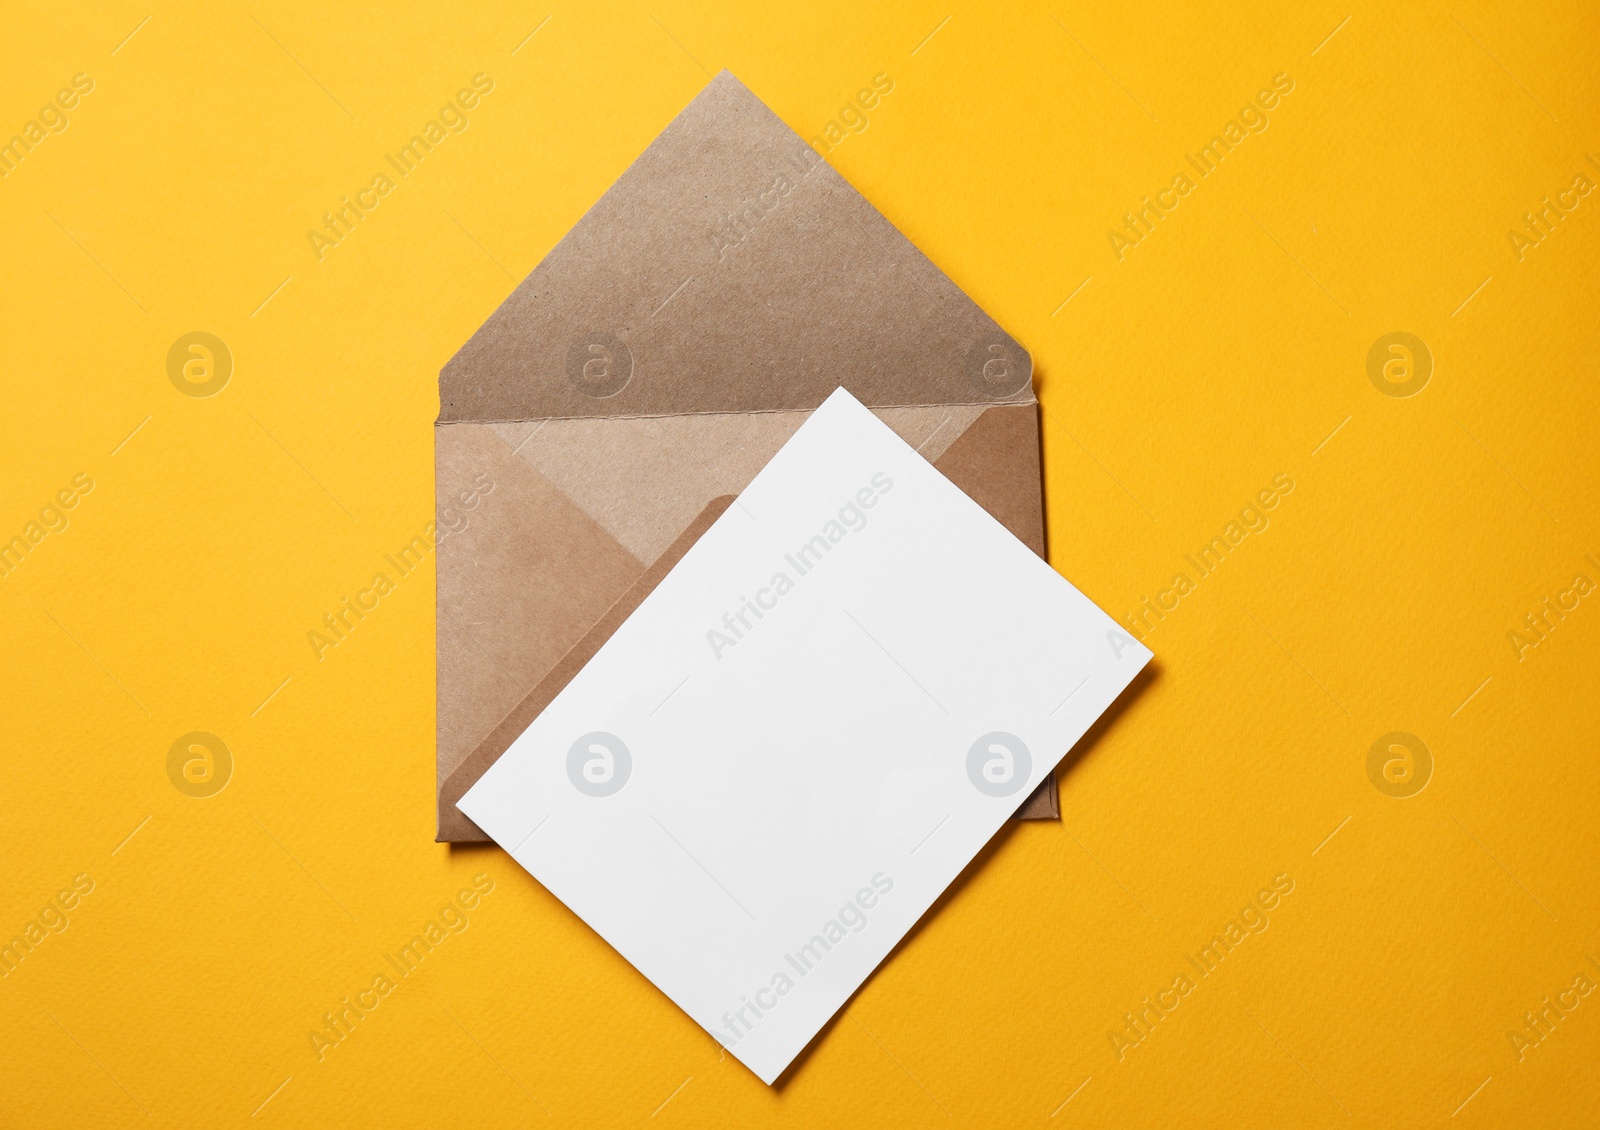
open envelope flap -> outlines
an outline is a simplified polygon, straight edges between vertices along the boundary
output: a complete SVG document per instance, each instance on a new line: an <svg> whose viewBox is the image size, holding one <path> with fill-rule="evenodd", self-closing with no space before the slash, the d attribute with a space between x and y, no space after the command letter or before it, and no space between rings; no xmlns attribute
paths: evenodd
<svg viewBox="0 0 1600 1130"><path fill-rule="evenodd" d="M867 407L1032 400L1030 356L737 79L724 71L671 123L444 367L440 380L441 422L813 409L841 383Z"/></svg>
<svg viewBox="0 0 1600 1130"><path fill-rule="evenodd" d="M1029 355L731 75L723 73L676 119L443 369L436 432L439 840L452 842L487 839L452 803L470 781L443 786L467 764L487 766L507 745L507 726L557 667L719 496L739 493L833 388L842 384L1035 551L1044 554L1037 411ZM1022 807L1021 816L1055 816L1053 779Z"/></svg>

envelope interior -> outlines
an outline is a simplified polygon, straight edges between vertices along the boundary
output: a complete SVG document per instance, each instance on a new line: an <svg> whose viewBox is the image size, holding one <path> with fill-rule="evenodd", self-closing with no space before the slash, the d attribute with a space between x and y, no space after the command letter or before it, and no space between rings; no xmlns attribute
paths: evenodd
<svg viewBox="0 0 1600 1130"><path fill-rule="evenodd" d="M447 424L436 428L439 523L438 781L442 785L714 498L738 493L794 432L810 412L758 412L651 417ZM1014 458L1018 442L1038 450L1034 404L944 405L876 409L877 416L1042 554L1037 462ZM440 837L455 841L484 838L447 800L440 807ZM1054 792L1034 802L1041 815L1053 815Z"/></svg>

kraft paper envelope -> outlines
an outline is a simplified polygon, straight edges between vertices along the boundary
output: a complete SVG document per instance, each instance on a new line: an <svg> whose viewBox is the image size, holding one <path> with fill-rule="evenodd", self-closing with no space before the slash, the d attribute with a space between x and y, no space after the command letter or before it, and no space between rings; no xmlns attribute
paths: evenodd
<svg viewBox="0 0 1600 1130"><path fill-rule="evenodd" d="M487 840L455 803L512 743L720 512L836 387L843 386L1038 555L1045 553L1037 420L1030 356L737 79L724 71L675 119L442 369L436 438L437 568L438 840ZM1047 777L1016 813L1031 819L1057 816L1054 780Z"/></svg>
<svg viewBox="0 0 1600 1130"><path fill-rule="evenodd" d="M1151 659L1146 650L845 391L837 390L810 417L459 803L528 871L763 1080L771 1084L915 924L1027 795Z"/></svg>

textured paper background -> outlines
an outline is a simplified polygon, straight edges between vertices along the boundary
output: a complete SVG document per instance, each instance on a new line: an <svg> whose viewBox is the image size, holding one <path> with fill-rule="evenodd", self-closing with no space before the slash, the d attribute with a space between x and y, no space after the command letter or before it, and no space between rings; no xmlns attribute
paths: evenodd
<svg viewBox="0 0 1600 1130"><path fill-rule="evenodd" d="M762 18L730 7L349 11L282 3L247 9L123 5L8 17L0 69L0 139L8 139L80 71L95 87L0 184L8 409L0 451L0 536L17 534L81 472L95 485L0 584L5 739L0 938L9 939L79 872L96 886L0 986L0 1106L26 1126L429 1124L920 1125L1580 1126L1594 1121L1600 997L1590 997L1519 1061L1505 1034L1600 954L1594 752L1598 610L1588 598L1520 661L1506 634L1596 566L1596 195L1518 259L1507 234L1600 158L1592 5L1453 5L952 8L835 6ZM830 161L1035 355L1054 564L1114 615L1131 615L1282 472L1295 490L1147 636L1159 670L1062 781L1063 824L1012 827L830 1028L783 1089L770 1094L503 857L433 844L432 554L319 662L305 636L431 521L436 375L444 360L718 67L731 67L807 138L839 122ZM305 236L481 71L495 90L320 263ZM1108 1037L1280 872L1296 885L1253 937L1120 1062ZM319 1062L307 1036L480 871L496 884L449 938ZM1119 262L1107 238L1280 72L1296 86L1253 134ZM223 338L238 364L211 398L181 395L164 368L173 341L195 329ZM1368 747L1394 730L1422 738L1435 762L1426 790L1398 800L1368 780ZM1394 399L1368 379L1368 349L1396 329L1424 340L1437 364L1421 393ZM175 738L213 733L232 751L232 780L208 800L179 793L165 770ZM624 1055L600 1062L591 1048L623 1022L641 1034ZM879 72L895 86L873 109L840 112Z"/></svg>

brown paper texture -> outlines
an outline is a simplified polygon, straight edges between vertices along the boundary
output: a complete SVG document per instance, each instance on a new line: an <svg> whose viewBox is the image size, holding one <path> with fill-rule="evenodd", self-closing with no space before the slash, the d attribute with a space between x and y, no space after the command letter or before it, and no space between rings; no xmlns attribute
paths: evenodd
<svg viewBox="0 0 1600 1130"><path fill-rule="evenodd" d="M1037 553L1045 553L1037 418L1030 356L731 74L723 72L677 117L442 369L436 433L436 498L438 529L449 533L438 554L438 840L463 843L487 838L453 804L543 708L826 396L842 384ZM1055 818L1058 806L1052 777L1018 811L1019 818Z"/></svg>

